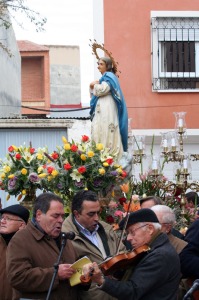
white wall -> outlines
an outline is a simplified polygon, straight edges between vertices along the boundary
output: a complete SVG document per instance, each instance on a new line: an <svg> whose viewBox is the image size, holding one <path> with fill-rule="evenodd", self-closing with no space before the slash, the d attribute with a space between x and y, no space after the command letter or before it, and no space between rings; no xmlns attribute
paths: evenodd
<svg viewBox="0 0 199 300"><path fill-rule="evenodd" d="M0 117L12 117L20 114L21 110L21 58L18 49L13 28L11 27L7 29L2 25L2 21L0 19L0 42L4 44L10 51L12 56L10 57L0 46L0 68L1 72L0 87Z"/></svg>

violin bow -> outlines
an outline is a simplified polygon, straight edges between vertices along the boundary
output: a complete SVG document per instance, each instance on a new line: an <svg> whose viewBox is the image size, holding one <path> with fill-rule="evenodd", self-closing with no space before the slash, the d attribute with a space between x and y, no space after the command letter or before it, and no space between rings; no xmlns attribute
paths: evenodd
<svg viewBox="0 0 199 300"><path fill-rule="evenodd" d="M130 213L129 212L131 206L132 200L132 196L131 194L131 199L130 199L127 211L126 219L124 225L120 238L117 249L116 256L119 252L119 251L124 235L124 231L125 233L126 228L129 218Z"/></svg>

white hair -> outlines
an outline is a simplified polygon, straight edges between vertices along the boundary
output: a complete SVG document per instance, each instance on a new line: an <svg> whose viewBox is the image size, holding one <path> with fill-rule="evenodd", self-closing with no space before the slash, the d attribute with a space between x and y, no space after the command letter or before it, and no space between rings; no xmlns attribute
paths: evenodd
<svg viewBox="0 0 199 300"><path fill-rule="evenodd" d="M164 223L175 224L176 220L175 214L171 208L165 205L156 205L152 207L151 206L151 210L153 210L157 216L158 219L160 223Z"/></svg>

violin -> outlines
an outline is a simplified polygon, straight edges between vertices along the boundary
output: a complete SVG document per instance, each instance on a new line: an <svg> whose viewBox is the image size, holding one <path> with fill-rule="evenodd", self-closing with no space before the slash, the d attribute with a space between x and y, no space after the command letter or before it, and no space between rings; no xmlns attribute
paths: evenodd
<svg viewBox="0 0 199 300"><path fill-rule="evenodd" d="M143 245L129 252L126 252L120 253L112 257L108 258L103 262L98 265L104 275L107 276L111 275L115 272L121 269L124 269L130 265L138 263L138 261L142 258L143 254L150 250L150 247L147 245ZM87 276L83 275L79 276L82 283L86 283L90 282L94 271L94 268Z"/></svg>
<svg viewBox="0 0 199 300"><path fill-rule="evenodd" d="M109 258L99 265L99 266L101 270L104 275L110 275L114 273L116 271L124 268L132 264L137 263L138 260L142 258L141 254L146 252L150 250L150 248L148 245L144 245L142 246L137 248L129 252L126 252L118 254L113 257Z"/></svg>
<svg viewBox="0 0 199 300"><path fill-rule="evenodd" d="M133 250L128 252L119 253L119 250L122 242L129 218L129 212L132 201L132 196L131 198L128 205L127 213L125 222L119 242L117 247L117 251L115 256L108 258L103 262L98 265L104 275L107 276L111 275L115 272L121 269L125 268L133 263L137 263L138 259L142 257L141 253L142 254L150 250L150 248L148 245L144 245ZM89 283L95 270L91 270L89 275L85 276L84 275L80 276L80 279L82 283Z"/></svg>

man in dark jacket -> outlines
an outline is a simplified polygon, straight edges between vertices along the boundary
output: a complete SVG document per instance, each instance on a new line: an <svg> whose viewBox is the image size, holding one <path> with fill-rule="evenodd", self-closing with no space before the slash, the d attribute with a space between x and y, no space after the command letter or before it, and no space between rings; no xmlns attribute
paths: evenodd
<svg viewBox="0 0 199 300"><path fill-rule="evenodd" d="M33 220L29 222L26 228L22 231L17 232L9 244L7 254L7 270L10 283L13 287L21 293L22 298L35 299L46 299L52 280L54 273L54 265L57 261L59 256L62 243L61 236L61 229L65 214L64 209L63 200L59 197L51 193L42 193L35 201L33 211ZM70 267L76 261L76 253L70 240L67 240L62 254L61 259L52 289L52 292L50 298L52 300L77 300L77 287L71 287L69 283L69 279L76 271Z"/></svg>
<svg viewBox="0 0 199 300"><path fill-rule="evenodd" d="M187 242L188 242L187 246L184 248L180 254L181 266L183 277L188 278L198 279L199 277L199 218L192 223L187 232L185 236L186 243Z"/></svg>
<svg viewBox="0 0 199 300"><path fill-rule="evenodd" d="M120 300L126 299L131 300L176 300L180 278L180 265L179 258L175 250L171 245L166 234L161 232L161 226L154 212L150 209L145 208L137 211L130 214L127 220L127 228L126 226L127 239L131 244L133 248L139 252L142 246L146 245L149 246L149 250L145 253L144 252L135 266L129 265L129 268L126 272L125 281L118 281L103 275L101 271L96 263L89 264L84 267L84 272L85 276L92 272L92 276L91 279L98 284L99 288ZM124 226L126 219L123 219L120 227Z"/></svg>
<svg viewBox="0 0 199 300"><path fill-rule="evenodd" d="M16 300L20 298L20 296L19 295L13 296L13 291L9 283L7 278L6 265L6 255L7 247L10 241L16 232L26 227L26 223L28 222L29 216L29 212L26 208L21 205L17 204L13 205L12 205L0 210L0 258L1 256L0 265L0 299L5 300L12 300L12 299Z"/></svg>

